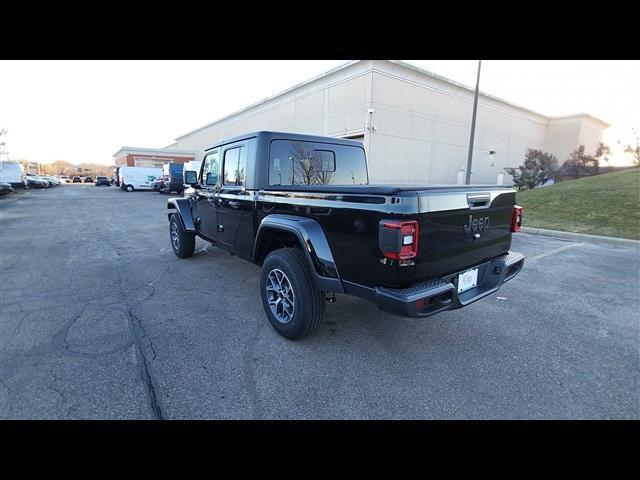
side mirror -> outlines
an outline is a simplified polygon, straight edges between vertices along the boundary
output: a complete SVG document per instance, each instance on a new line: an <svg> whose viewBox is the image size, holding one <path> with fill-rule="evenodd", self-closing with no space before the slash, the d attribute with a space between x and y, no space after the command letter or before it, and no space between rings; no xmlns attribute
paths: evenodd
<svg viewBox="0 0 640 480"><path fill-rule="evenodd" d="M189 185L191 187L196 188L198 184L197 177L197 172L195 171L185 171L184 174L184 178L185 184Z"/></svg>
<svg viewBox="0 0 640 480"><path fill-rule="evenodd" d="M217 174L213 173L208 173L206 179L206 185L213 185L215 186L217 182Z"/></svg>

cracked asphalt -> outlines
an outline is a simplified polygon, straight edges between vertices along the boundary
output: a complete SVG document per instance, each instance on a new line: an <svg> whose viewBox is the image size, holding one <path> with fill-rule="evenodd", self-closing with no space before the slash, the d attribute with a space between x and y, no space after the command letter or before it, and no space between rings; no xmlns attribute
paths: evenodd
<svg viewBox="0 0 640 480"><path fill-rule="evenodd" d="M395 317L378 311L372 303L342 295L327 308L326 319L318 334L301 342L290 342L275 334L263 313L258 290L259 268L198 240L194 258L180 261L170 250L165 195L148 192L126 193L117 188L68 185L49 190L33 190L0 198L0 419L415 419L640 419L639 367L640 255L638 249L584 244L522 234L514 236L512 249L528 256L523 272L495 294L464 309L420 320Z"/></svg>

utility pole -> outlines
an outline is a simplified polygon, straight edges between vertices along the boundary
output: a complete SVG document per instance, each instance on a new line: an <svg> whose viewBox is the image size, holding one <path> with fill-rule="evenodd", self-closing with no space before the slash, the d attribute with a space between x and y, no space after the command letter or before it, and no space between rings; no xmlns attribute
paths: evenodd
<svg viewBox="0 0 640 480"><path fill-rule="evenodd" d="M471 174L474 139L475 131L477 108L479 89L479 84L481 65L481 60L479 60L478 63L477 79L474 98L472 117L471 129L469 147L465 182L468 186L471 182Z"/></svg>

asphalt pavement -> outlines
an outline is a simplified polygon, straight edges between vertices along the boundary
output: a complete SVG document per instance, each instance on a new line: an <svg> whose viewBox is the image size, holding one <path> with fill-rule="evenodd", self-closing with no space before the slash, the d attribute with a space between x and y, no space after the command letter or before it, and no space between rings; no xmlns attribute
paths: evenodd
<svg viewBox="0 0 640 480"><path fill-rule="evenodd" d="M0 198L0 418L7 419L487 419L640 419L640 249L592 244L523 234L514 235L512 249L527 255L523 271L496 293L463 309L424 319L407 319L386 314L364 300L343 295L327 307L327 316L317 335L293 343L277 335L265 317L259 295L259 268L198 239L193 259L177 259L170 248L165 196L154 192L127 193L117 188L78 184L46 190L31 190Z"/></svg>

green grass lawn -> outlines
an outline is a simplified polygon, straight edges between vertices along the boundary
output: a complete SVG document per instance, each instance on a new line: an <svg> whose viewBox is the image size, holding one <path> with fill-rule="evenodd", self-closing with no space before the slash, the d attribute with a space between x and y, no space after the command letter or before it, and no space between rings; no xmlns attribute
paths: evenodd
<svg viewBox="0 0 640 480"><path fill-rule="evenodd" d="M640 240L640 168L622 171L570 181L561 182L555 185L517 193L517 203L524 207L524 226L580 233L609 236Z"/></svg>

